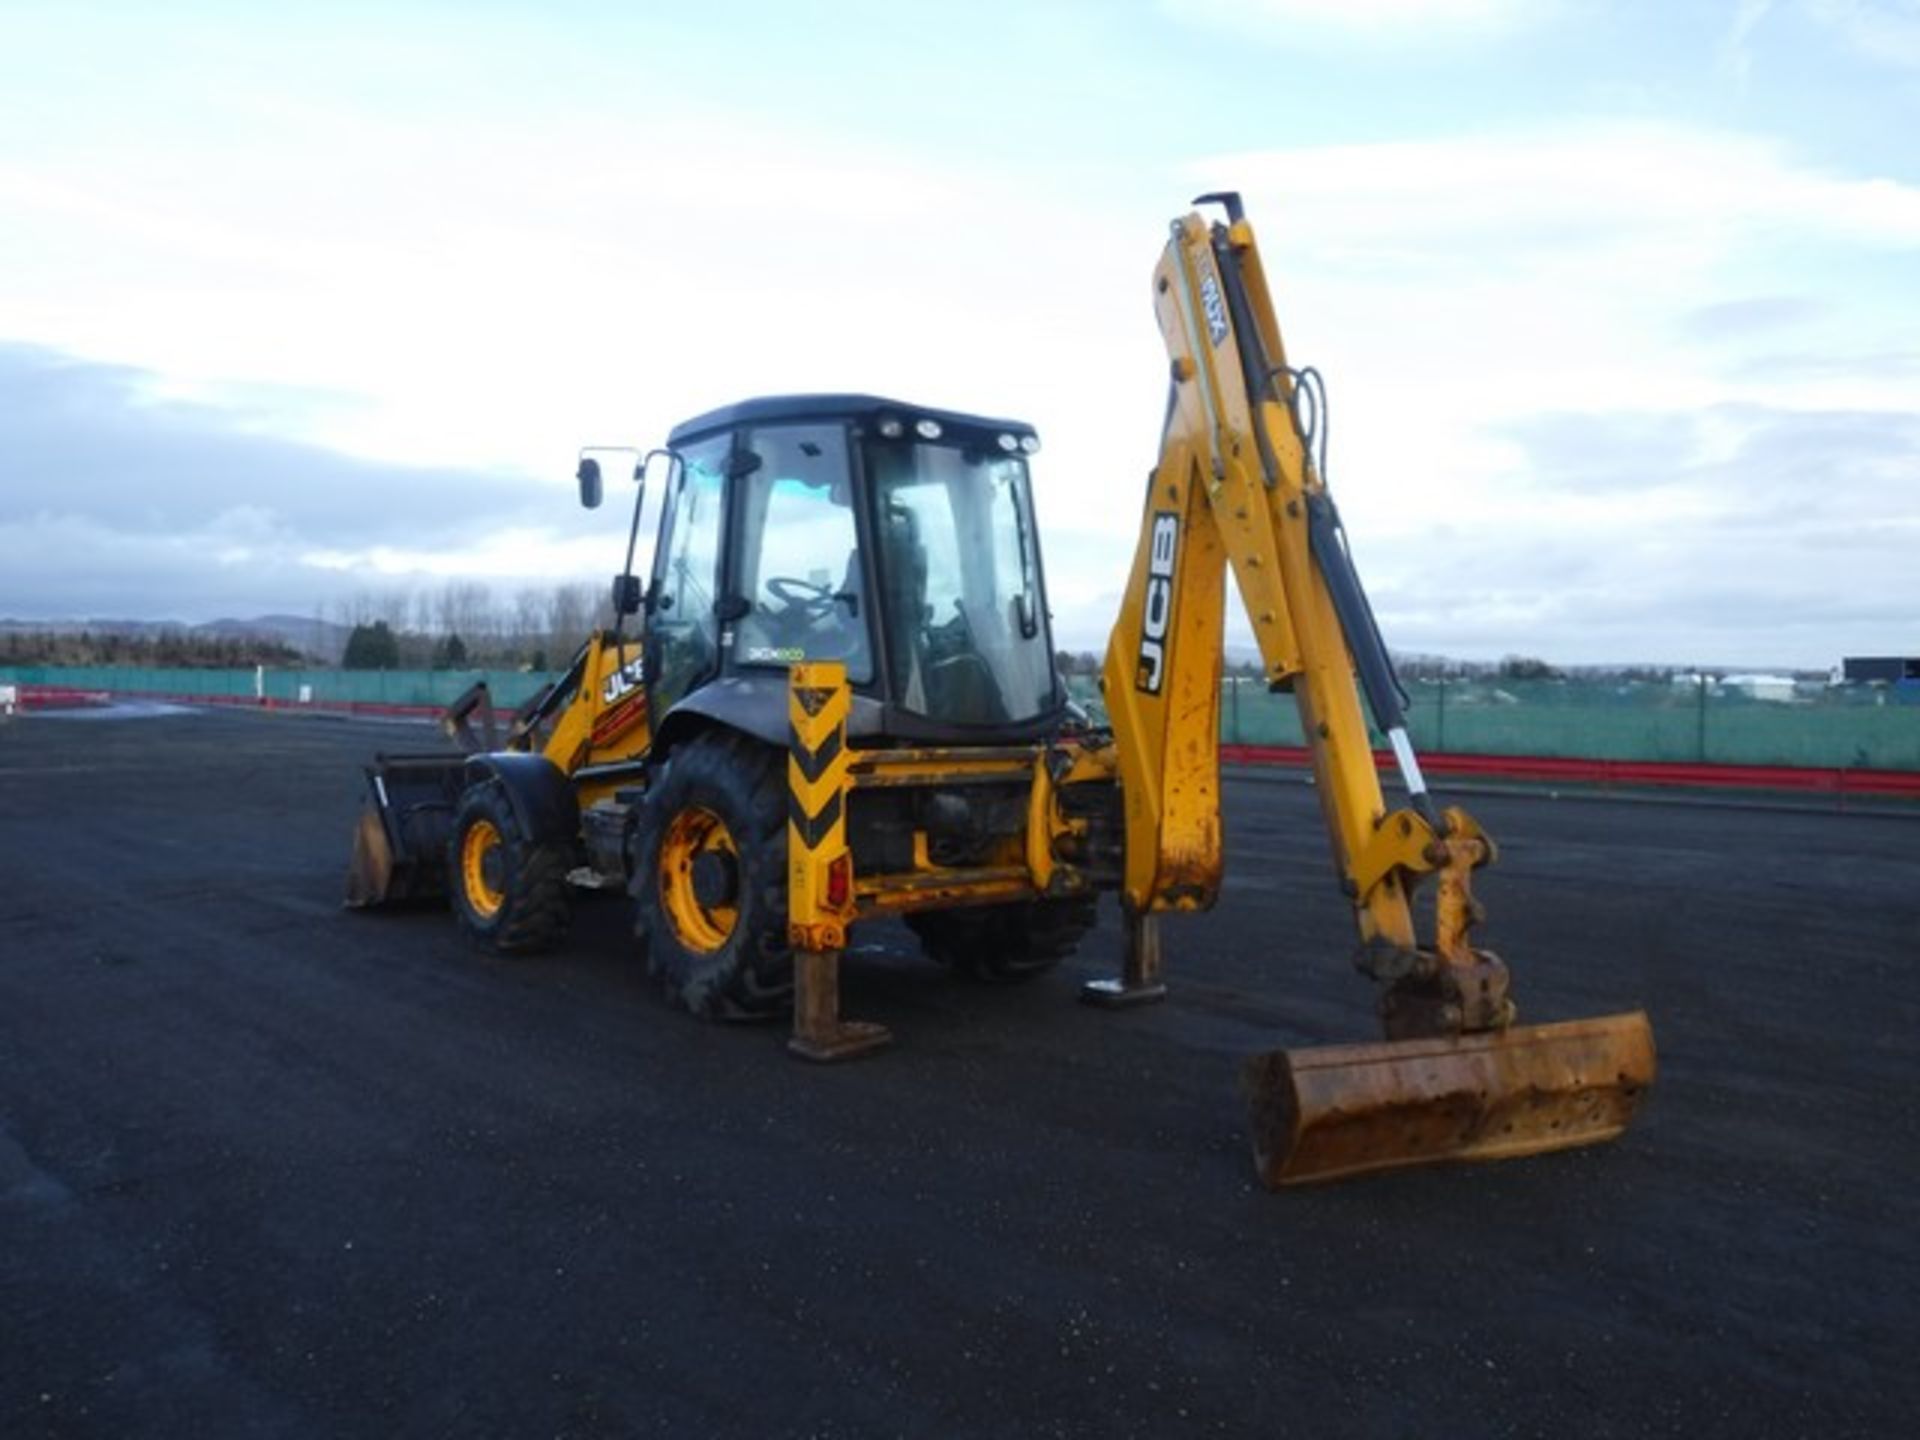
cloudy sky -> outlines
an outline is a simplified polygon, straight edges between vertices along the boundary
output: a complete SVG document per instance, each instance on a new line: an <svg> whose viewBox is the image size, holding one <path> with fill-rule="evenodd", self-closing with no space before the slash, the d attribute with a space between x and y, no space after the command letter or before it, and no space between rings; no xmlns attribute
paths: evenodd
<svg viewBox="0 0 1920 1440"><path fill-rule="evenodd" d="M1827 666L1843 653L1920 651L1920 2L1905 0L996 0L748 3L31 4L0 0L0 616L202 618L331 608L353 593L477 577L502 588L609 574L621 548L617 513L578 511L569 475L582 441L656 441L678 417L756 392L851 389L1033 419L1047 443L1036 468L1060 640L1097 649L1123 577L1164 400L1164 363L1146 285L1168 222L1202 189L1241 188L1262 241L1294 360L1319 366L1332 390L1331 476L1390 644L1461 656Z"/></svg>

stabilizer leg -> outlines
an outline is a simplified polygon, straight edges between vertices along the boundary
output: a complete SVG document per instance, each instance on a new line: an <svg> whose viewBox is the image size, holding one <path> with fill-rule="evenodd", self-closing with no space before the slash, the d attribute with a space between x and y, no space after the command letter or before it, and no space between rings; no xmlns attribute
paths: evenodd
<svg viewBox="0 0 1920 1440"><path fill-rule="evenodd" d="M1129 911L1125 912L1126 939L1122 975L1118 978L1089 981L1082 986L1081 998L1087 1003L1107 1008L1122 1008L1159 1001L1167 996L1167 988L1161 979L1162 963L1160 918L1157 914Z"/></svg>
<svg viewBox="0 0 1920 1440"><path fill-rule="evenodd" d="M832 1062L861 1056L890 1044L892 1037L888 1028L878 1023L841 1020L839 1012L839 966L841 952L837 949L817 951L796 950L794 954L795 976L794 1025L788 1048L793 1054L814 1062Z"/></svg>
<svg viewBox="0 0 1920 1440"><path fill-rule="evenodd" d="M794 1023L789 1050L815 1063L842 1060L869 1053L891 1042L891 1033L883 1025L840 1019L839 967L847 930L856 913L852 862L846 839L846 812L851 783L845 731L851 700L844 663L833 661L796 664L789 672L788 936L794 960Z"/></svg>

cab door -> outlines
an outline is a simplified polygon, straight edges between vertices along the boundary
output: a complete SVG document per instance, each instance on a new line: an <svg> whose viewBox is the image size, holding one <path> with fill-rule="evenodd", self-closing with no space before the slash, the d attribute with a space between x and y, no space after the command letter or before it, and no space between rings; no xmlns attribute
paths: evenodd
<svg viewBox="0 0 1920 1440"><path fill-rule="evenodd" d="M720 661L720 618L716 607L721 593L723 544L725 532L726 464L731 441L725 437L689 447L683 454L664 503L648 609L647 636L651 713L663 717L681 698L717 673Z"/></svg>

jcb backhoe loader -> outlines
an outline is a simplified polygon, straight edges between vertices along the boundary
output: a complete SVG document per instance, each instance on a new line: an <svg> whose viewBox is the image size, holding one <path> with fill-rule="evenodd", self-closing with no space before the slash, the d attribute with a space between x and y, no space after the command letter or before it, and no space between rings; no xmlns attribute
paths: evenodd
<svg viewBox="0 0 1920 1440"><path fill-rule="evenodd" d="M1272 1052L1246 1065L1256 1167L1270 1186L1440 1160L1494 1158L1587 1144L1619 1134L1654 1075L1651 1032L1642 1013L1547 1025L1517 1026L1504 964L1471 944L1473 873L1494 860L1494 844L1463 810L1435 806L1408 739L1402 697L1326 489L1319 377L1288 367L1251 228L1235 195L1217 196L1225 222L1179 219L1154 274L1154 304L1172 364L1162 451L1148 481L1140 538L1101 679L1111 730L1086 724L1055 672L1026 460L1039 446L1029 426L850 394L756 399L686 422L641 466L625 571L614 582L615 626L590 638L563 679L522 709L500 743L484 695L466 697L447 722L470 754L378 757L349 875L350 905L446 892L464 929L504 952L550 946L567 926L570 882L625 886L646 963L680 1004L709 1017L793 1014L793 1050L812 1059L840 1059L886 1042L883 1028L839 1019L837 961L852 922L899 914L935 959L995 979L1029 975L1073 951L1103 890L1119 891L1127 943L1119 976L1086 985L1086 999L1124 1005L1161 997L1160 916L1212 906L1222 871L1218 731L1226 577L1230 570L1258 642L1268 684L1297 700L1339 877L1359 925L1358 967L1378 985L1385 1042ZM1376 770L1362 698L1397 763L1408 805L1388 810ZM633 573L634 545L655 496L658 538L646 584ZM599 504L602 477L591 455L581 463L582 502ZM1410 902L1429 881L1434 913L1423 937Z"/></svg>

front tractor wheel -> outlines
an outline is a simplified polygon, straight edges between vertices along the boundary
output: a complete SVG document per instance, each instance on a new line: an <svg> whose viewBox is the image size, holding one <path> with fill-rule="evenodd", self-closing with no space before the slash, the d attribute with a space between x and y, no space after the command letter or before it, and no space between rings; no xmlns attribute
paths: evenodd
<svg viewBox="0 0 1920 1440"><path fill-rule="evenodd" d="M792 954L787 944L786 789L784 754L742 735L711 734L695 737L675 749L663 775L649 791L637 837L631 886L635 901L635 928L650 968L672 999L697 1015L725 1019L776 1018L792 1005Z"/></svg>
<svg viewBox="0 0 1920 1440"><path fill-rule="evenodd" d="M572 857L568 846L552 842L536 843L526 838L502 784L490 779L467 789L456 808L447 860L448 888L456 921L474 942L499 953L524 954L549 950L561 941L570 925L571 909L566 880Z"/></svg>

